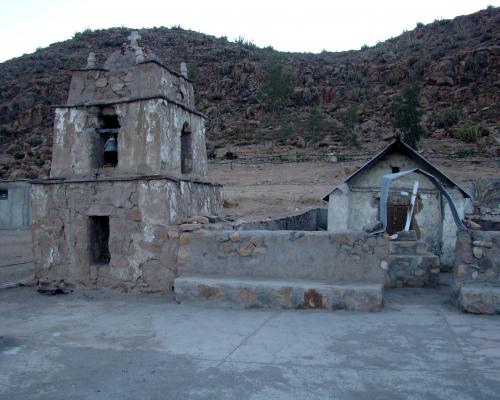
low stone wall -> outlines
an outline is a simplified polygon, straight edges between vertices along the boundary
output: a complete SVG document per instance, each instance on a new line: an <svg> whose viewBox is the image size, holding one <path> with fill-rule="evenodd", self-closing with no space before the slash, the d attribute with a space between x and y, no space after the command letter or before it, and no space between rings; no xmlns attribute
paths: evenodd
<svg viewBox="0 0 500 400"><path fill-rule="evenodd" d="M181 233L178 263L178 274L195 274L199 275L275 279L294 279L322 281L336 283L346 282L353 283L384 283L387 269L388 241L382 237L375 237L359 231L351 231L335 233L321 232L289 231L226 231L212 232L200 230L192 233Z"/></svg>
<svg viewBox="0 0 500 400"><path fill-rule="evenodd" d="M428 252L427 248L427 244L416 239L416 234L413 230L409 232L400 232L397 238L391 240L389 248L390 254L389 259L388 280L387 285L394 288L409 287L435 287L439 285L439 277L440 269L439 257Z"/></svg>
<svg viewBox="0 0 500 400"><path fill-rule="evenodd" d="M327 219L328 209L316 208L301 213L289 215L269 220L246 222L241 223L236 226L236 229L243 230L273 230L271 231L282 230L309 231L314 231L327 230Z"/></svg>
<svg viewBox="0 0 500 400"><path fill-rule="evenodd" d="M496 216L490 215L479 215L477 216L470 216L472 221L480 226L480 230L487 231L500 231L500 216L494 215Z"/></svg>
<svg viewBox="0 0 500 400"><path fill-rule="evenodd" d="M36 277L40 285L68 284L92 287L109 287L124 290L170 292L177 272L178 227L174 224L178 218L201 214L212 215L217 213L222 201L220 187L191 181L177 181L166 179L137 179L133 180L122 180L34 183L32 187L33 209L33 224L32 229ZM98 263L93 261L93 241L98 240L92 229L92 218L107 217L109 234L107 241L110 261Z"/></svg>
<svg viewBox="0 0 500 400"><path fill-rule="evenodd" d="M500 313L500 231L459 231L457 240L453 290L455 302L462 310L475 313Z"/></svg>

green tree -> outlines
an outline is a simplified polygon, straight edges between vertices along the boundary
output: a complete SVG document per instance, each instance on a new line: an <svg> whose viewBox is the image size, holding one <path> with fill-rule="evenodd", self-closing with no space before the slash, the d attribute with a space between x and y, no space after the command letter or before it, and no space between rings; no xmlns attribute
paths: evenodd
<svg viewBox="0 0 500 400"><path fill-rule="evenodd" d="M279 61L279 60L273 57L266 64L264 68L263 80L257 92L258 99L265 105L266 109L274 114L278 114L287 104L293 88L293 79L291 71L283 66Z"/></svg>
<svg viewBox="0 0 500 400"><path fill-rule="evenodd" d="M342 126L341 130L342 136L342 141L355 146L359 146L358 135L358 124L359 120L358 113L358 109L356 105L350 105L342 115Z"/></svg>
<svg viewBox="0 0 500 400"><path fill-rule="evenodd" d="M395 121L395 127L399 129L402 135L401 137L403 141L416 150L420 140L424 133L424 130L420 124L421 118L424 112L422 110L419 102L420 92L419 86L415 85L410 85L405 88L402 95L396 97L391 106L391 111L394 115Z"/></svg>
<svg viewBox="0 0 500 400"><path fill-rule="evenodd" d="M324 128L324 116L320 109L316 106L311 109L307 122L307 143L316 143L321 139L320 134Z"/></svg>
<svg viewBox="0 0 500 400"><path fill-rule="evenodd" d="M196 82L198 78L199 74L198 68L196 64L190 63L187 66L188 74L188 78L194 82Z"/></svg>
<svg viewBox="0 0 500 400"><path fill-rule="evenodd" d="M293 128L291 124L286 124L285 126L281 128L280 133L279 143L283 145L287 144L288 141L293 132Z"/></svg>

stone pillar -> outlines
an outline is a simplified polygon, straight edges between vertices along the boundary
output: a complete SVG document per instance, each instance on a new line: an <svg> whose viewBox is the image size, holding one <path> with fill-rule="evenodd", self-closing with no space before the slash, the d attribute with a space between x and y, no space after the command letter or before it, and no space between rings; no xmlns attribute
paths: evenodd
<svg viewBox="0 0 500 400"><path fill-rule="evenodd" d="M96 68L96 57L94 52L90 52L88 57L87 59L87 63L86 67L87 69L91 69Z"/></svg>
<svg viewBox="0 0 500 400"><path fill-rule="evenodd" d="M344 183L333 191L329 196L328 219L328 230L333 232L347 230L348 228L348 222L350 210L350 190L347 184Z"/></svg>
<svg viewBox="0 0 500 400"><path fill-rule="evenodd" d="M182 62L180 65L180 70L182 75L186 78L188 78L188 74L187 65L185 62Z"/></svg>

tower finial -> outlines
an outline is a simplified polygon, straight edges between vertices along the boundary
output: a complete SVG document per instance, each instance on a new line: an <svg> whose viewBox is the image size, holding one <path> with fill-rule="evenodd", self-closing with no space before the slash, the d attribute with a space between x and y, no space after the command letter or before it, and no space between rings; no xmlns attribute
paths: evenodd
<svg viewBox="0 0 500 400"><path fill-rule="evenodd" d="M182 75L186 78L188 78L188 73L187 64L184 62L183 61L180 65L180 69L181 75Z"/></svg>
<svg viewBox="0 0 500 400"><path fill-rule="evenodd" d="M138 31L132 31L128 37L128 38L130 41L130 46L134 48L136 47L140 47L138 45L138 40L142 39L141 38L141 36Z"/></svg>
<svg viewBox="0 0 500 400"><path fill-rule="evenodd" d="M90 52L87 59L87 63L86 67L87 69L91 69L96 68L96 59L95 54L94 52Z"/></svg>

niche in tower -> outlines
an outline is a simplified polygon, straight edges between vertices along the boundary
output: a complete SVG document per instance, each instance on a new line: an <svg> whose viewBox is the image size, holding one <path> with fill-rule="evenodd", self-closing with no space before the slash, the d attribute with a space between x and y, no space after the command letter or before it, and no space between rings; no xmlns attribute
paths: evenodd
<svg viewBox="0 0 500 400"><path fill-rule="evenodd" d="M90 227L89 225L89 233L90 255L92 264L103 265L109 264L110 260L109 243L110 230L109 225L109 216L89 216Z"/></svg>
<svg viewBox="0 0 500 400"><path fill-rule="evenodd" d="M183 124L181 135L181 174L187 174L193 172L193 154L192 133L188 123L187 122Z"/></svg>

